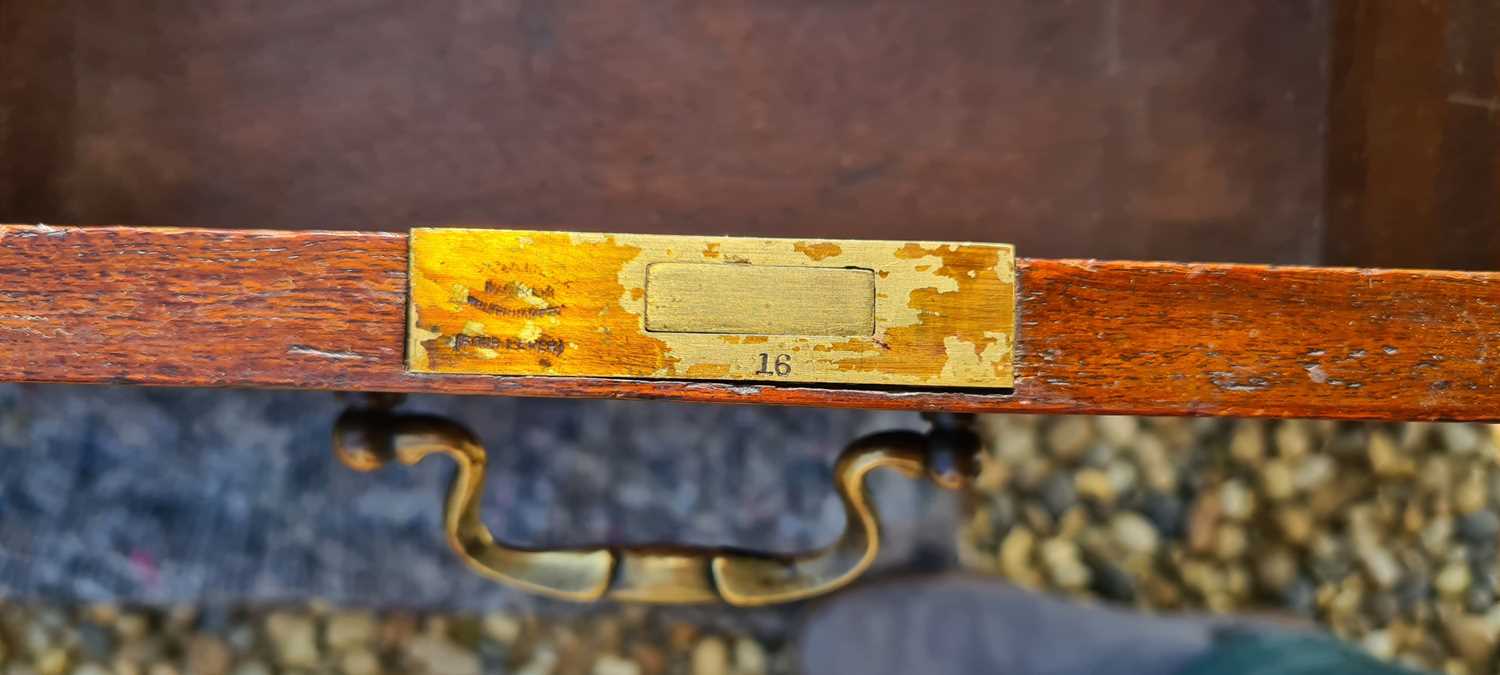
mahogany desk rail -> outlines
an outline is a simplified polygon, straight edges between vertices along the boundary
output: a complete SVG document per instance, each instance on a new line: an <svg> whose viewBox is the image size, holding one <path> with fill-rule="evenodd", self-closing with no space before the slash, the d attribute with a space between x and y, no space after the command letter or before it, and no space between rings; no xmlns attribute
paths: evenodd
<svg viewBox="0 0 1500 675"><path fill-rule="evenodd" d="M390 233L0 225L0 381L203 387L245 387L595 398L663 398L690 401L953 411L1500 421L1500 373L1489 360L1500 357L1500 273L1027 259L1017 259L1015 388L1007 392L921 391L912 389L587 378L420 374L407 372L405 353L408 236Z"/></svg>

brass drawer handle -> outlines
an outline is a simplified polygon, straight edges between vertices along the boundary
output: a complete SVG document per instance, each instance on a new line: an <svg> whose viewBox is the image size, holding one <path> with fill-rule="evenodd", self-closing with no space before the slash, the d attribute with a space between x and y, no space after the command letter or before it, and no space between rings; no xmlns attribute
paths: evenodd
<svg viewBox="0 0 1500 675"><path fill-rule="evenodd" d="M393 457L410 466L435 453L447 454L458 466L445 502L444 526L449 544L469 566L483 576L524 590L563 599L588 602L605 598L652 603L694 603L720 601L739 606L755 606L797 600L825 593L850 583L874 562L880 543L879 520L864 485L865 476L877 468L891 468L913 478L924 475L946 489L958 488L973 474L979 443L968 415L929 415L933 428L926 434L910 431L888 431L869 435L852 442L839 457L834 470L835 486L846 510L846 529L833 545L816 552L784 556L721 548L658 546L533 549L499 543L480 518L480 497L484 488L485 449L462 424L439 416L395 413L381 407L353 408L342 414L335 424L333 443L336 455L349 467L365 472L379 468Z"/></svg>

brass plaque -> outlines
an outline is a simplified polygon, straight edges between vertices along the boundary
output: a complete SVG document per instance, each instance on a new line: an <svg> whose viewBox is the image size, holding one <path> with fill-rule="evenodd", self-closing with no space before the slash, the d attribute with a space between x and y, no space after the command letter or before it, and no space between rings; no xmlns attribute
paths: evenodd
<svg viewBox="0 0 1500 675"><path fill-rule="evenodd" d="M869 269L812 267L736 265L691 263L655 263L647 267L645 325L649 332L675 332L829 336L873 336L875 321L875 274Z"/></svg>
<svg viewBox="0 0 1500 675"><path fill-rule="evenodd" d="M1013 249L1001 244L840 240L810 240L424 228L411 231L408 366L413 372L543 376L570 376L896 385L941 388L1011 388L1015 290Z"/></svg>

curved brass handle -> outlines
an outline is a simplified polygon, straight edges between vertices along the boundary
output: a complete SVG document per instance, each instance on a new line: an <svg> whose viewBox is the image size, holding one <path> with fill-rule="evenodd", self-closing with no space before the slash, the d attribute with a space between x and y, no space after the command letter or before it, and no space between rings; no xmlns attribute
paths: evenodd
<svg viewBox="0 0 1500 675"><path fill-rule="evenodd" d="M957 488L971 474L978 440L966 426L945 425L936 417L932 434L901 431L875 433L851 443L838 459L834 472L837 490L845 508L847 524L843 535L829 548L807 554L780 556L730 549L663 546L536 549L500 544L479 516L487 453L465 426L439 416L392 413L381 409L351 409L339 417L334 430L334 451L345 464L359 471L377 470L393 457L410 466L435 453L448 454L458 466L445 503L444 526L450 546L479 574L528 591L574 601L595 601L603 598L654 603L691 603L720 601L745 607L798 600L833 590L852 582L874 562L880 543L879 519L864 487L864 477L877 468L892 468L912 478L925 474L944 488ZM942 418L967 422L967 415Z"/></svg>

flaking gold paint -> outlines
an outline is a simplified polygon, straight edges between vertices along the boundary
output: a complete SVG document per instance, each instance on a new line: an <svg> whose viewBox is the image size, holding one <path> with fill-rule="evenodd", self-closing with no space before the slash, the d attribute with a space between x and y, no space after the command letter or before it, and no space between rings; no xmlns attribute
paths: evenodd
<svg viewBox="0 0 1500 675"><path fill-rule="evenodd" d="M1004 245L865 241L813 242L799 240L446 229L419 229L412 232L409 364L413 371L430 372L887 384L941 387L1010 387L1014 323L1014 264L1011 249ZM876 272L875 334L847 337L645 332L646 267L655 262L684 262L869 269ZM788 355L791 374L758 373L764 355ZM472 324L479 324L481 338L458 340L455 336L474 333Z"/></svg>
<svg viewBox="0 0 1500 675"><path fill-rule="evenodd" d="M823 260L840 254L842 250L838 244L826 241L814 242L799 241L793 245L794 249L802 253L815 262Z"/></svg>

